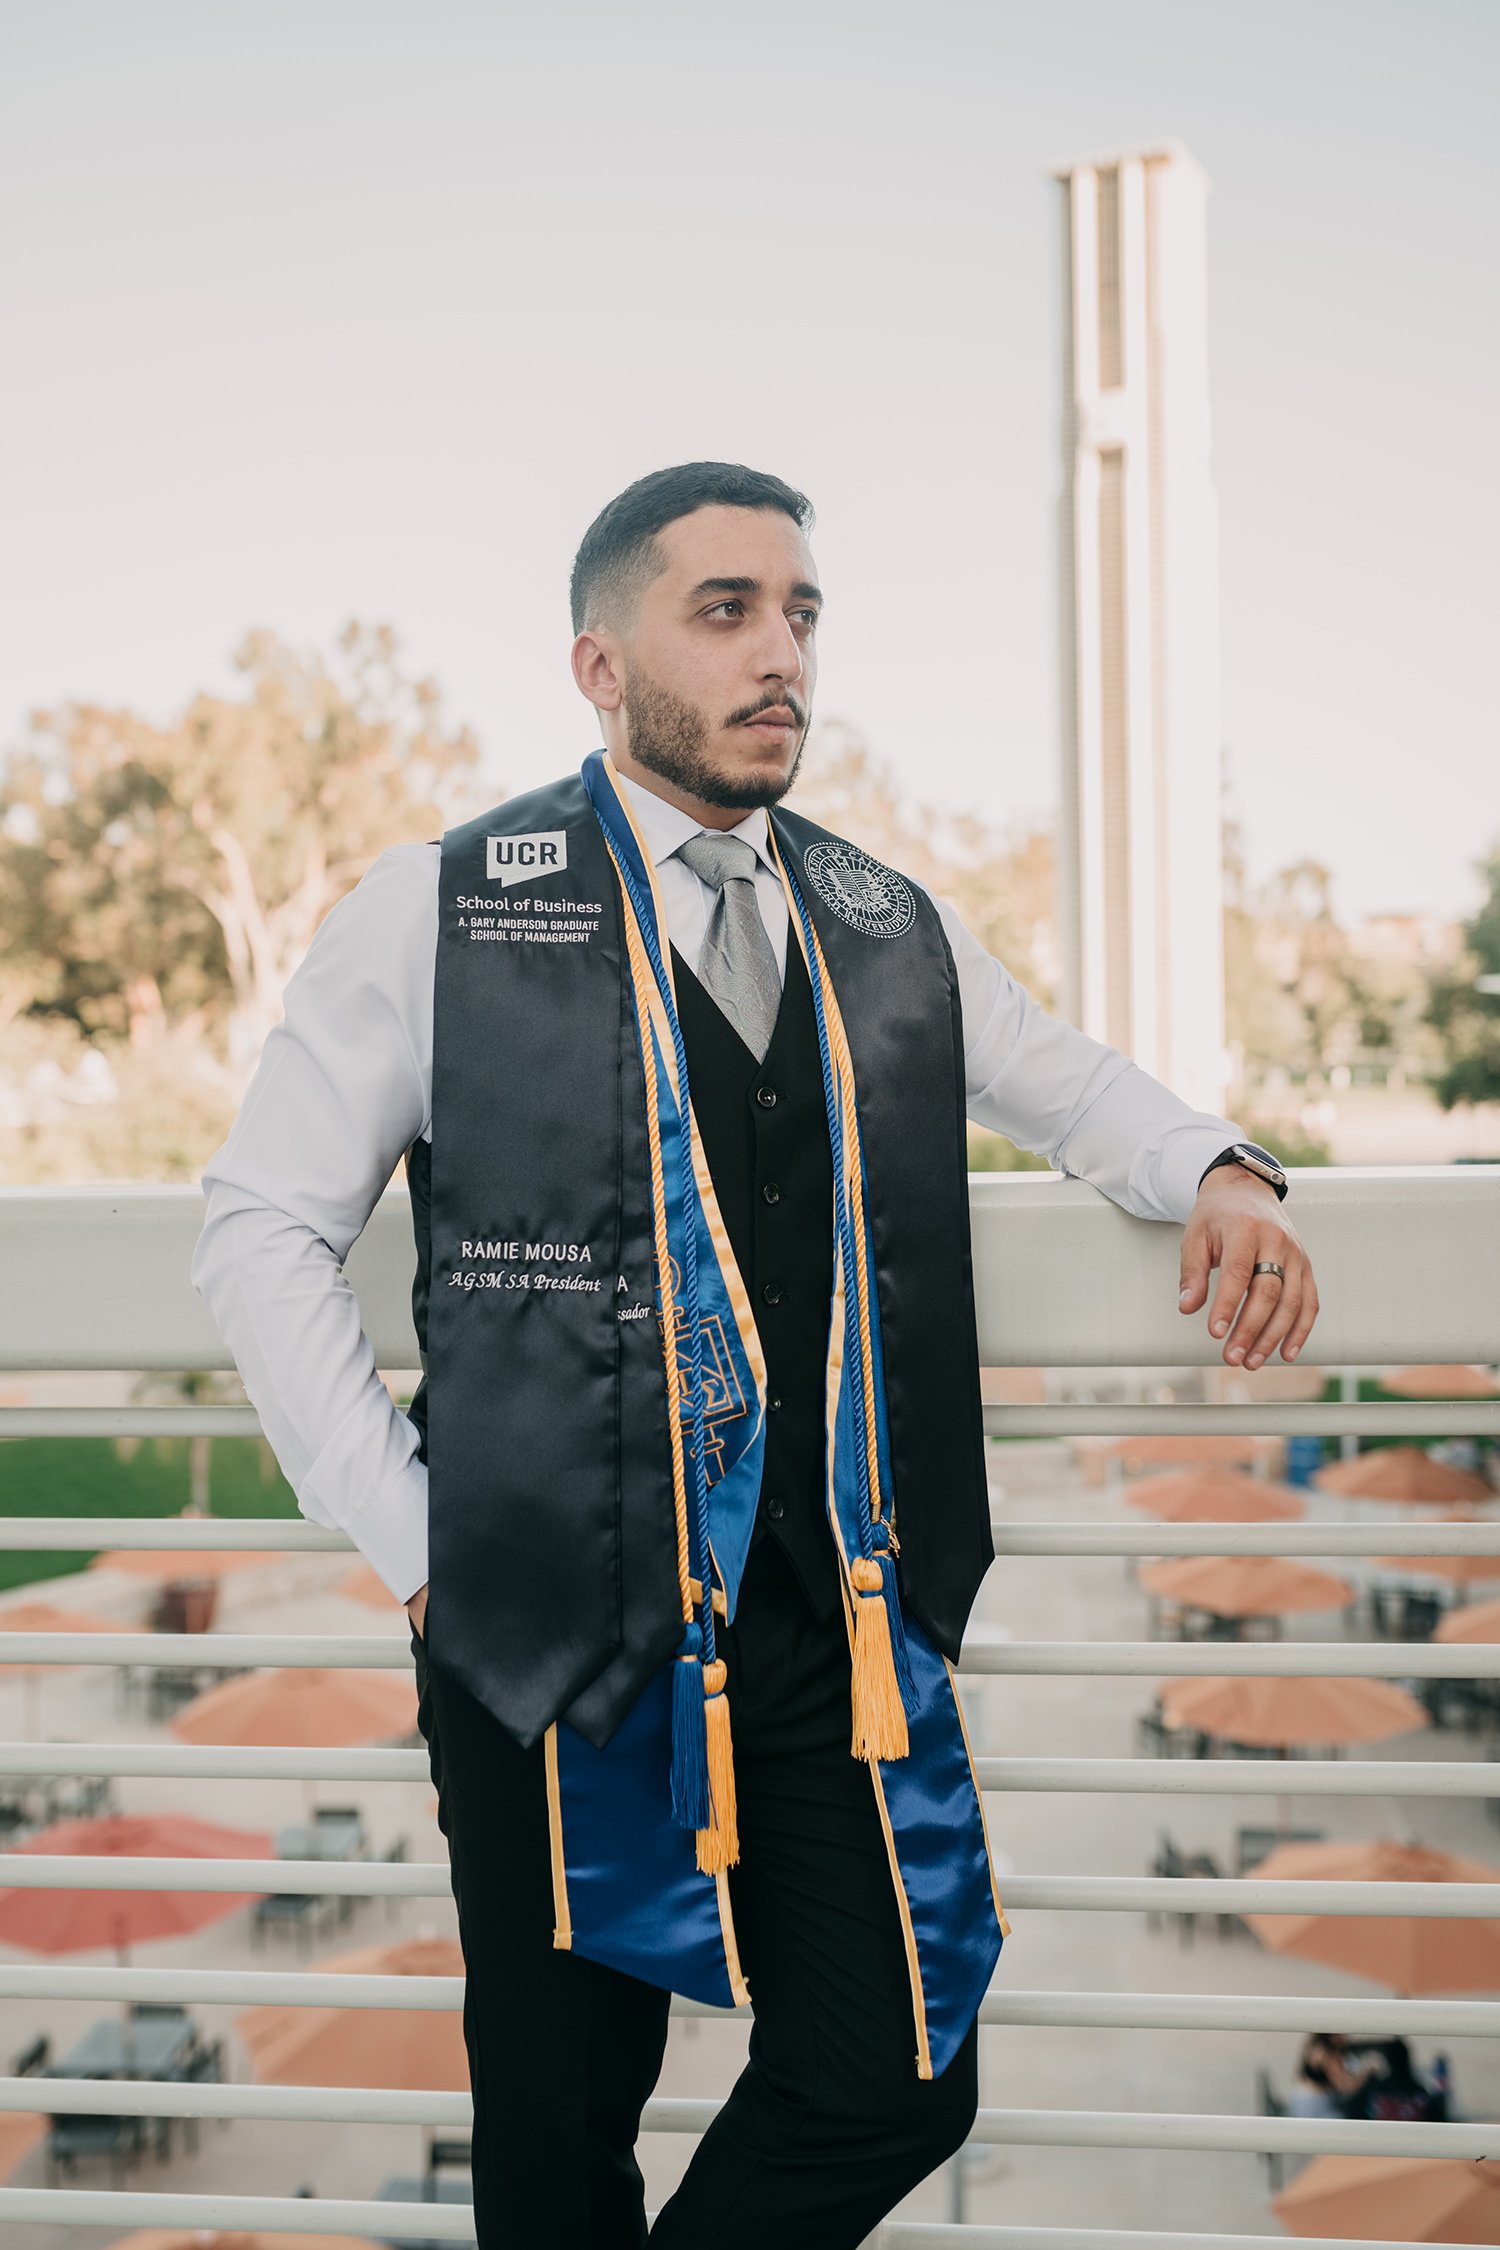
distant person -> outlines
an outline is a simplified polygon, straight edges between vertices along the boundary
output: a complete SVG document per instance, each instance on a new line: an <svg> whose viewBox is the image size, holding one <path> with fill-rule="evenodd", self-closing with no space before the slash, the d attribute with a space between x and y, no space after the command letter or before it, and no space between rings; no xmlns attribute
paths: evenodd
<svg viewBox="0 0 1500 2250"><path fill-rule="evenodd" d="M1368 2087L1383 2074L1378 2058L1356 2069L1346 2057L1346 2034L1334 2033L1309 2035L1302 2045L1294 2087L1288 2105L1289 2114L1300 2116L1332 2116L1353 2117L1362 2116Z"/></svg>
<svg viewBox="0 0 1500 2250"><path fill-rule="evenodd" d="M805 497L773 475L699 461L648 475L606 505L584 537L572 570L572 671L604 738L580 769L421 844L387 850L318 931L229 1136L204 1171L209 1208L193 1271L307 1516L344 1527L412 1617L412 1651L464 1955L479 2250L633 2250L648 2238L635 2140L665 2053L670 1991L756 2006L747 2063L654 2226L652 2242L730 2250L851 2250L969 2134L977 2103L977 2012L1007 1931L950 1671L991 1547L969 1232L965 1118L1002 1131L1139 1216L1182 1226L1180 1310L1203 1308L1230 1364L1296 1356L1318 1301L1274 1156L1038 1004L922 884L783 806L812 714L821 608ZM411 1190L424 1380L408 1416L387 1395L341 1266L403 1155ZM954 620L927 554L909 554L892 668L936 680L949 632L989 633L980 589Z"/></svg>

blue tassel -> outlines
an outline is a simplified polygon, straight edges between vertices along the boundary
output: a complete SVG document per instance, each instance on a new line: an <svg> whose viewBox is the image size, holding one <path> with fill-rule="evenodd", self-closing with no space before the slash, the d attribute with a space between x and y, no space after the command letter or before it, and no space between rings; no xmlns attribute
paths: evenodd
<svg viewBox="0 0 1500 2250"><path fill-rule="evenodd" d="M889 1551L887 1526L881 1521L873 1527L873 1539L881 1571L883 1596L887 1608L895 1678L901 1701L909 1719L917 1714L919 1698L911 1670L896 1578L895 1559Z"/></svg>
<svg viewBox="0 0 1500 2250"><path fill-rule="evenodd" d="M702 1659L703 1639L701 1627L695 1623L685 1626L682 1644L673 1660L671 1789L674 1822L689 1830L708 1828L713 1817L709 1784L706 1717Z"/></svg>

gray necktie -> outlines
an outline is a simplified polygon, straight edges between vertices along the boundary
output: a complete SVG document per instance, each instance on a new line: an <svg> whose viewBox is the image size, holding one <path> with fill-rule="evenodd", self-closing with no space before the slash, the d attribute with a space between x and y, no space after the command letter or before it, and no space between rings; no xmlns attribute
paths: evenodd
<svg viewBox="0 0 1500 2250"><path fill-rule="evenodd" d="M755 850L745 839L704 832L678 846L678 855L694 874L717 890L697 963L698 977L759 1061L765 1059L781 1000L781 983L775 953L760 912L754 886Z"/></svg>

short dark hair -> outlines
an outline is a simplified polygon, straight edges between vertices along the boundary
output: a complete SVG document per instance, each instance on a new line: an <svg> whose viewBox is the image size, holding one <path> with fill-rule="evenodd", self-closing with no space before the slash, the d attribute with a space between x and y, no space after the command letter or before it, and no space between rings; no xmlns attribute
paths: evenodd
<svg viewBox="0 0 1500 2250"><path fill-rule="evenodd" d="M710 505L780 510L806 531L813 521L813 508L806 496L777 477L733 463L699 461L659 470L642 477L609 502L586 531L575 558L570 581L572 623L575 634L600 618L601 607L612 613L607 621L616 622L629 613L644 584L665 566L655 545L656 534L677 519Z"/></svg>

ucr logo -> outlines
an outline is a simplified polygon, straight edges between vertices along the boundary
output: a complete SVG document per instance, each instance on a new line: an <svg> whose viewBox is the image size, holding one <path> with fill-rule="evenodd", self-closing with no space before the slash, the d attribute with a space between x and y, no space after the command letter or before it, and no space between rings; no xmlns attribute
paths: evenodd
<svg viewBox="0 0 1500 2250"><path fill-rule="evenodd" d="M567 864L566 831L554 831L487 837L486 877L506 886L564 870Z"/></svg>

